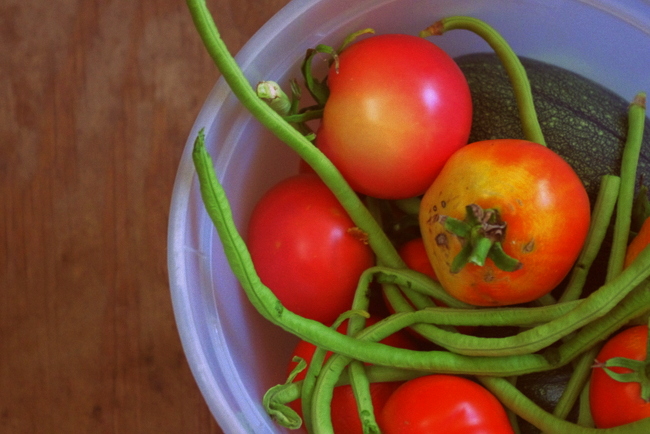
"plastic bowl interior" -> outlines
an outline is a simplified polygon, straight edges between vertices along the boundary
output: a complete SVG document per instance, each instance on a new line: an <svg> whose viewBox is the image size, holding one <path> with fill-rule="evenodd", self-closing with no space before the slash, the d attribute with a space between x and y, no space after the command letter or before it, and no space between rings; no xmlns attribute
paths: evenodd
<svg viewBox="0 0 650 434"><path fill-rule="evenodd" d="M169 276L176 321L191 370L215 418L226 433L275 433L286 431L272 422L261 407L261 397L269 387L284 381L285 366L296 339L277 327L270 325L252 308L229 269L214 229L203 208L191 158L191 148L199 128L205 128L207 148L213 157L218 175L226 189L240 230L246 227L249 212L262 193L276 181L297 171L298 159L291 150L266 131L240 106L223 81L219 80L209 95L189 135L179 168L172 198L169 228ZM639 91L650 90L649 60L650 46L650 4L641 0L570 0L559 2L536 0L362 0L294 0L273 17L238 53L237 59L252 84L266 78L283 83L298 76L299 62L306 49L319 43L338 44L346 34L371 26L378 33L398 32L414 34L444 16L468 15L483 19L499 30L519 54L563 66L597 81L629 100ZM491 49L473 33L458 30L432 40L454 56Z"/></svg>

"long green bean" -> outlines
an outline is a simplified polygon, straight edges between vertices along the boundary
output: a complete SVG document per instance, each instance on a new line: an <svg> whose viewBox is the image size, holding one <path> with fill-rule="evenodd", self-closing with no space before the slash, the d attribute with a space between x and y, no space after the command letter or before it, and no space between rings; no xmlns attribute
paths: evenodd
<svg viewBox="0 0 650 434"><path fill-rule="evenodd" d="M260 281L244 242L236 229L225 194L214 173L210 158L202 144L200 135L194 152L198 174L201 181L201 192L209 214L212 218L224 246L224 250L234 272L251 301L262 314L270 321L306 340L314 342L328 350L345 354L369 363L418 368L427 366L445 366L447 356L438 356L434 358L443 365L430 361L426 352L419 352L387 347L380 344L364 343L356 341L351 337L343 336L320 323L303 318L285 309L269 288ZM561 333L562 327L576 328L575 323L584 324L603 315L622 298L618 291L626 293L639 284L650 274L650 250L640 253L638 260L617 277L597 291L572 311L566 314L572 322L568 323L557 320L550 326L539 326L553 333ZM481 368L489 371L495 368L487 362L478 362L485 359L468 359L471 365L484 363ZM501 373L506 365L500 365L496 371ZM530 333L539 338L543 337L537 332Z"/></svg>
<svg viewBox="0 0 650 434"><path fill-rule="evenodd" d="M558 301L563 302L579 299L582 293L588 273L601 247L610 226L611 219L617 202L620 186L620 177L613 175L604 175L601 179L601 184L592 215L591 223L585 244L577 261L571 273L568 283Z"/></svg>
<svg viewBox="0 0 650 434"><path fill-rule="evenodd" d="M259 97L230 53L222 39L204 0L187 0L187 4L198 32L209 54L229 87L242 104L260 123L266 127L281 140L297 152L320 176L341 203L357 226L368 234L369 244L386 265L403 267L403 263L388 238L356 194L350 187L333 164L305 137L263 101Z"/></svg>
<svg viewBox="0 0 650 434"><path fill-rule="evenodd" d="M493 28L483 21L472 17L462 16L454 16L444 18L430 27L422 31L420 35L424 37L431 35L441 35L448 31L457 29L470 30L485 40L495 52L501 61L508 75L514 90L523 130L526 138L531 141L544 145L546 144L534 105L532 93L525 69L516 54L502 36Z"/></svg>
<svg viewBox="0 0 650 434"><path fill-rule="evenodd" d="M628 111L628 135L623 152L621 167L621 182L616 214L611 252L609 260L606 279L608 280L620 273L623 268L625 253L628 244L635 187L637 166L641 148L645 123L645 111L646 97L645 93L638 93Z"/></svg>
<svg viewBox="0 0 650 434"><path fill-rule="evenodd" d="M547 434L637 434L646 432L650 432L650 417L637 422L613 428L603 429L590 428L577 425L556 417L542 409L536 404L520 392L505 379L493 377L478 377L482 384L487 388L506 406L514 411L521 417L534 424Z"/></svg>

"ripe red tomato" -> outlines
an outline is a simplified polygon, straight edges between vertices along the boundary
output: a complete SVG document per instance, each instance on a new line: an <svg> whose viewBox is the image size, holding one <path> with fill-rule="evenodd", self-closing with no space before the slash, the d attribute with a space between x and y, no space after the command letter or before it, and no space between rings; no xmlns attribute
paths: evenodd
<svg viewBox="0 0 650 434"><path fill-rule="evenodd" d="M641 227L638 233L632 240L627 248L626 255L624 263L624 267L627 268L636 258L644 249L650 242L650 218L646 218Z"/></svg>
<svg viewBox="0 0 650 434"><path fill-rule="evenodd" d="M457 376L436 374L417 378L406 382L397 389L389 398L382 409L380 417L380 427L385 434L426 434L436 432L448 434L505 434L514 432L503 406L489 391L471 380Z"/></svg>
<svg viewBox="0 0 650 434"><path fill-rule="evenodd" d="M351 386L345 385L334 388L331 407L332 421L335 434L363 434L362 424L358 416L356 401ZM386 382L382 383L371 383L370 390L376 417L386 401L402 382ZM313 344L305 341L299 341L293 352L287 370L287 375L298 365L292 360L296 355L310 363L316 348ZM417 349L417 345L403 333L399 332L385 338L382 343L400 348ZM300 399L288 404L302 417L302 411ZM301 371L293 381L298 381L304 379L306 371ZM337 330L342 333L346 333L347 327L347 320ZM367 320L367 325L372 325L378 321L378 317L372 317ZM326 359L330 357L331 352L327 352Z"/></svg>
<svg viewBox="0 0 650 434"><path fill-rule="evenodd" d="M488 306L517 304L534 300L546 294L556 287L571 269L584 244L590 222L590 203L583 184L571 167L558 155L542 145L522 140L508 140L477 141L464 147L452 156L424 196L420 208L420 225L427 252L439 281L446 291L458 299L474 305ZM489 257L483 266L468 262L460 271L452 269L453 262L468 241L475 237L477 230L499 239L505 253L519 262L520 266L516 271L503 271ZM487 220L462 237L454 234L444 227L445 217L464 221L468 206L473 204L480 206L475 218ZM505 227L495 222L494 217L505 223ZM489 209L496 210L496 214L490 214Z"/></svg>
<svg viewBox="0 0 650 434"><path fill-rule="evenodd" d="M422 238L415 238L408 241L401 246L398 251L399 254L409 268L424 274L435 280L437 280L435 273L426 253L426 250L424 242Z"/></svg>
<svg viewBox="0 0 650 434"><path fill-rule="evenodd" d="M398 253L405 263L409 268L427 275L436 281L438 280L428 258L423 238L415 238L405 243L399 248ZM473 326L456 326L457 330L461 333L466 334L471 334L477 329ZM427 340L422 335L410 328L406 329L419 339ZM437 306L446 307L447 305L441 301L435 299L434 302ZM388 304L389 311L394 312L392 308ZM385 300L387 304L389 303Z"/></svg>
<svg viewBox="0 0 650 434"><path fill-rule="evenodd" d="M448 157L467 142L471 125L472 106L469 88L463 73L454 61L441 49L425 39L408 35L391 34L373 36L350 45L340 55L338 64L333 64L328 76L330 95L325 105L322 121L317 131L316 144L332 161L355 190L373 197L389 199L406 198L422 194L434 179Z"/></svg>
<svg viewBox="0 0 650 434"><path fill-rule="evenodd" d="M282 181L268 191L257 204L252 213L248 229L248 246L253 262L262 282L271 289L286 308L305 317L330 324L343 312L350 309L359 277L363 271L374 264L374 256L370 248L355 230L355 225L328 187L315 174L300 174Z"/></svg>
<svg viewBox="0 0 650 434"><path fill-rule="evenodd" d="M634 382L620 382L610 377L599 365L614 357L621 357L636 360L645 360L648 334L648 326L642 325L626 329L608 340L601 350L596 358L596 364L592 371L590 386L590 406L593 419L598 428L608 428L626 424L645 418L650 417L650 403L642 399L640 383ZM630 372L630 369L611 367L612 371L620 373Z"/></svg>

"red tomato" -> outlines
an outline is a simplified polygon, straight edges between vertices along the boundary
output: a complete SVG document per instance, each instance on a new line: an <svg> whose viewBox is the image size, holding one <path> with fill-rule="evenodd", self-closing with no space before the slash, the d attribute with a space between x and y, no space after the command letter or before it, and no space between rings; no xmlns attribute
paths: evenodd
<svg viewBox="0 0 650 434"><path fill-rule="evenodd" d="M401 257L409 268L424 274L435 280L437 280L435 273L426 253L426 250L424 242L422 238L415 238L405 243L399 248L398 252Z"/></svg>
<svg viewBox="0 0 650 434"><path fill-rule="evenodd" d="M423 238L416 238L407 242L400 247L398 252L406 264L409 268L427 275L436 281L438 280L428 258ZM456 326L457 330L461 333L466 334L472 334L477 328L473 326ZM425 339L422 335L408 327L408 330L420 339ZM446 304L438 300L433 300L437 306L446 307ZM389 311L394 312L394 310L388 305Z"/></svg>
<svg viewBox="0 0 650 434"><path fill-rule="evenodd" d="M316 135L316 145L332 160L355 191L374 197L392 199L412 197L423 193L437 175L447 158L456 150L467 143L471 126L472 106L469 88L463 73L454 61L441 49L425 39L408 35L389 34L370 37L352 44L341 53L338 64L333 64L328 76L330 95L325 105L322 121Z"/></svg>
<svg viewBox="0 0 650 434"><path fill-rule="evenodd" d="M528 302L546 294L556 287L571 269L584 244L590 222L590 203L583 184L572 168L557 154L542 145L522 140L488 140L467 145L454 154L424 196L420 208L420 226L430 260L437 276L445 290L458 299L471 304L483 306L508 305ZM461 237L445 229L444 216L463 221L467 213L466 206L476 204L484 211L494 209L505 226L495 225L492 219L474 228L499 238L505 253L519 262L520 268L515 271L503 271L489 257L483 266L468 262L460 271L452 269L452 264L465 245L475 235Z"/></svg>
<svg viewBox="0 0 650 434"><path fill-rule="evenodd" d="M650 218L647 218L643 223L638 233L632 240L628 246L624 263L624 267L628 267L640 253L650 242Z"/></svg>
<svg viewBox="0 0 650 434"><path fill-rule="evenodd" d="M626 424L645 418L650 417L650 403L642 399L640 383L634 382L620 382L610 377L599 365L614 357L621 357L636 360L645 360L648 334L648 326L642 325L626 329L608 340L601 350L596 358L596 365L592 371L590 386L590 402L591 412L595 423L598 428L608 428ZM630 369L611 367L612 371L620 373L630 372Z"/></svg>
<svg viewBox="0 0 650 434"><path fill-rule="evenodd" d="M384 434L427 434L437 432L448 434L502 434L514 432L503 406L489 391L471 380L461 377L449 375L429 375L405 382L391 395L381 411L380 426Z"/></svg>
<svg viewBox="0 0 650 434"><path fill-rule="evenodd" d="M286 308L302 316L328 324L332 323L339 315L350 308L359 277L363 271L374 264L374 256L370 248L355 230L355 225L329 189L315 174L304 174L291 177L279 183L266 193L253 210L248 230L248 246L253 262L262 282L271 289Z"/></svg>
<svg viewBox="0 0 650 434"><path fill-rule="evenodd" d="M356 401L350 385L336 387L333 393L331 410L334 432L338 434L363 434L362 425L358 415ZM376 417L386 401L402 382L387 382L385 383L371 383L370 390ZM293 352L287 370L287 376L298 364L291 359L296 356L303 358L309 363L312 358L316 348L313 344L300 340ZM382 343L400 348L417 349L413 341L403 333L398 332L384 339ZM302 411L300 399L289 404L302 418ZM347 333L347 320L337 330L342 333ZM307 371L302 371L296 377L294 381L303 380ZM371 325L377 322L378 318L372 317L367 320L367 325ZM330 356L332 352L327 352L326 359Z"/></svg>

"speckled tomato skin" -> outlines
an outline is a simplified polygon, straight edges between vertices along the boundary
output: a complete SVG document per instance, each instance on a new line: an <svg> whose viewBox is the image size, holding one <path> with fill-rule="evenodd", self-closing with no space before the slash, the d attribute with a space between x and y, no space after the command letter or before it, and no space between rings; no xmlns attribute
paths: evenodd
<svg viewBox="0 0 650 434"><path fill-rule="evenodd" d="M423 197L420 210L420 226L428 255L437 276L445 290L458 299L479 306L495 306L519 304L534 300L548 293L560 283L570 270L578 256L584 243L590 223L590 209L589 198L581 181L569 164L557 154L542 145L522 140L501 139L476 142L465 146L451 156L438 176ZM502 244L505 252L522 263L520 270L509 272L500 270L489 258L484 266L468 264L459 272L453 274L450 269L451 262L461 250L463 240L445 229L440 221L441 216L464 219L466 205L476 204L485 209L496 208L507 225Z"/></svg>

